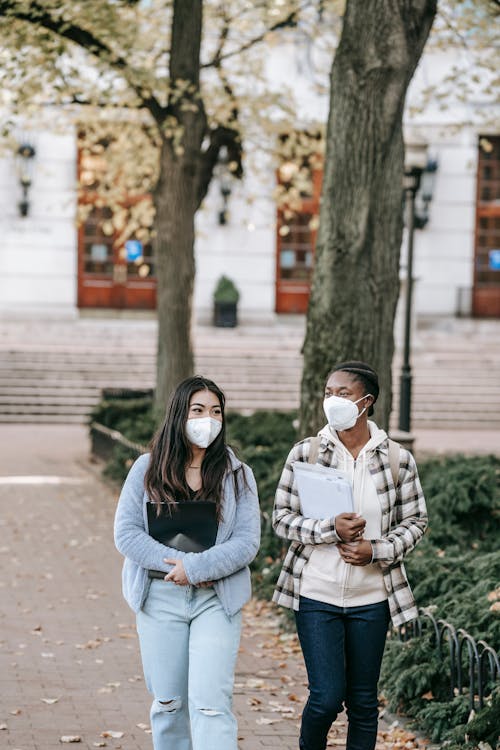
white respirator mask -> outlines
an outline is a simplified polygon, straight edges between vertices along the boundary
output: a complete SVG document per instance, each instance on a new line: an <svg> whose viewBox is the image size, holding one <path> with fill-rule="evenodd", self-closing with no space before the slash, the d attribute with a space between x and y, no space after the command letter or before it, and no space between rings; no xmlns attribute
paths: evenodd
<svg viewBox="0 0 500 750"><path fill-rule="evenodd" d="M204 417L202 418L192 418L187 420L186 425L186 436L191 443L201 448L207 448L216 438L219 434L222 428L222 422L210 417Z"/></svg>
<svg viewBox="0 0 500 750"><path fill-rule="evenodd" d="M337 431L341 431L349 429L353 427L359 417L363 414L367 407L364 407L361 412L358 412L357 403L372 394L368 394L355 401L333 395L324 399L323 408L327 419L330 426Z"/></svg>

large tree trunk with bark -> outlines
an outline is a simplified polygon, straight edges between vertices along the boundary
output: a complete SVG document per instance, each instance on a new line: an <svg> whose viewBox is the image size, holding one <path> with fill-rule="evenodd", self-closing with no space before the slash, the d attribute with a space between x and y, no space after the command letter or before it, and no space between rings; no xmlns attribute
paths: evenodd
<svg viewBox="0 0 500 750"><path fill-rule="evenodd" d="M421 55L436 13L436 0L382 0L376 3L348 0L341 37L331 70L331 97L318 240L304 347L304 366L301 389L301 434L313 434L324 421L321 405L324 383L329 370L340 360L361 359L371 364L379 373L381 390L375 416L381 425L387 428L391 405L391 367L394 347L393 326L399 291L399 258L402 235L402 184L404 165L402 122L406 91Z"/></svg>
<svg viewBox="0 0 500 750"><path fill-rule="evenodd" d="M193 373L193 354L191 338L192 301L195 272L194 243L194 228L195 214L199 205L199 181L202 140L205 132L206 120L202 102L198 95L199 87L199 63L202 27L202 0L174 0L170 65L170 80L174 95L169 110L175 132L163 136L159 179L154 195L156 212L155 237L158 295L158 331L157 376L155 406L158 413L163 413L170 394L181 380ZM174 88L182 81L188 81L193 88L177 99Z"/></svg>
<svg viewBox="0 0 500 750"><path fill-rule="evenodd" d="M207 192L221 147L226 146L235 178L242 177L242 148L237 126L237 107L233 108L231 123L209 128L199 87L203 0L174 0L170 60L170 85L172 92L163 123L159 123L162 142L159 178L154 195L156 213L155 228L155 251L157 270L158 302L158 338L155 410L160 416L164 413L169 397L181 380L192 375L194 362L191 335L192 302L195 273L194 243L195 239L195 216Z"/></svg>
<svg viewBox="0 0 500 750"><path fill-rule="evenodd" d="M192 193L192 180L187 179L184 159L175 159L168 144L162 146L161 169L165 177L160 180L155 193L156 213L155 229L157 234L155 241L157 282L158 345L157 350L157 374L155 407L158 413L163 413L169 396L179 382L193 373L193 354L191 336L192 301L195 271L194 246L194 224L195 210Z"/></svg>

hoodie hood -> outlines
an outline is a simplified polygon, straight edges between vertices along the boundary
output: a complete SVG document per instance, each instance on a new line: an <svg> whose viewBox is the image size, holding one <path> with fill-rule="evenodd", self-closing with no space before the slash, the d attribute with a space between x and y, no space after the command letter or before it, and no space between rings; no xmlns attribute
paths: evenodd
<svg viewBox="0 0 500 750"><path fill-rule="evenodd" d="M367 424L370 432L370 438L360 451L360 455L366 453L371 453L383 443L387 440L387 433L376 425L373 421L368 420ZM347 449L340 439L337 432L327 424L318 433L319 436L340 449L347 452Z"/></svg>

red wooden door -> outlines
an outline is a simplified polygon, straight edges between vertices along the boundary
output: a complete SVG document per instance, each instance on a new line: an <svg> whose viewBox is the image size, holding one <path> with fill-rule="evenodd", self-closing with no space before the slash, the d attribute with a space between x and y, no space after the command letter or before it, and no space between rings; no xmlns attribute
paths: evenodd
<svg viewBox="0 0 500 750"><path fill-rule="evenodd" d="M126 242L120 244L115 233L110 234L104 231L111 215L110 209L94 206L86 220L79 228L78 257L78 307L85 308L137 309L156 309L156 282L154 270L153 249L150 243L142 244L133 237L128 238Z"/></svg>
<svg viewBox="0 0 500 750"><path fill-rule="evenodd" d="M79 192L80 206L90 210L79 227L78 236L78 308L142 309L156 309L156 283L152 244L140 242L134 235L123 238L113 226L111 209L102 205L102 199L98 198L97 188L101 180L105 179L107 167L105 149L93 154L81 149L78 154ZM143 205L147 207L151 201L151 196L146 194L122 199L121 209L127 209Z"/></svg>
<svg viewBox="0 0 500 750"><path fill-rule="evenodd" d="M477 190L474 277L472 307L474 317L500 317L500 136L484 136L479 138L479 148Z"/></svg>
<svg viewBox="0 0 500 750"><path fill-rule="evenodd" d="M277 220L276 261L276 304L275 308L277 313L306 313L308 306L316 238L322 177L322 172L318 170L313 173L313 195L303 197L299 207L290 213L286 208L278 209Z"/></svg>

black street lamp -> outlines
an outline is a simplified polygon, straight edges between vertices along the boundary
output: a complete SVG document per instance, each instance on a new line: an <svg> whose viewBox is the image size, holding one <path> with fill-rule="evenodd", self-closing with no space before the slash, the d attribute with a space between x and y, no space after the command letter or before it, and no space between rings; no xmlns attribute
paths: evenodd
<svg viewBox="0 0 500 750"><path fill-rule="evenodd" d="M29 190L32 184L32 178L33 160L36 154L35 148L30 144L26 142L18 146L17 155L19 166L19 180L22 191L22 198L18 205L20 217L27 217L30 205L29 200Z"/></svg>
<svg viewBox="0 0 500 750"><path fill-rule="evenodd" d="M404 179L403 187L407 220L408 243L406 277L406 291L404 325L404 336L403 359L400 381L399 414L399 430L408 433L411 429L411 414L412 374L410 361L413 276L414 229L424 227L428 219L428 206L432 198L433 178L437 169L437 161L428 161L427 154L427 144L421 143L412 145L406 144ZM418 196L424 208L424 212L416 211L417 198L422 182L425 183L425 195ZM423 173L427 174L426 179L422 180Z"/></svg>
<svg viewBox="0 0 500 750"><path fill-rule="evenodd" d="M218 213L218 223L222 226L226 225L228 221L228 201L232 191L232 183L233 175L230 168L229 159L229 153L226 146L222 146L220 149L217 163L215 168L214 173L218 181L221 200L221 207Z"/></svg>

